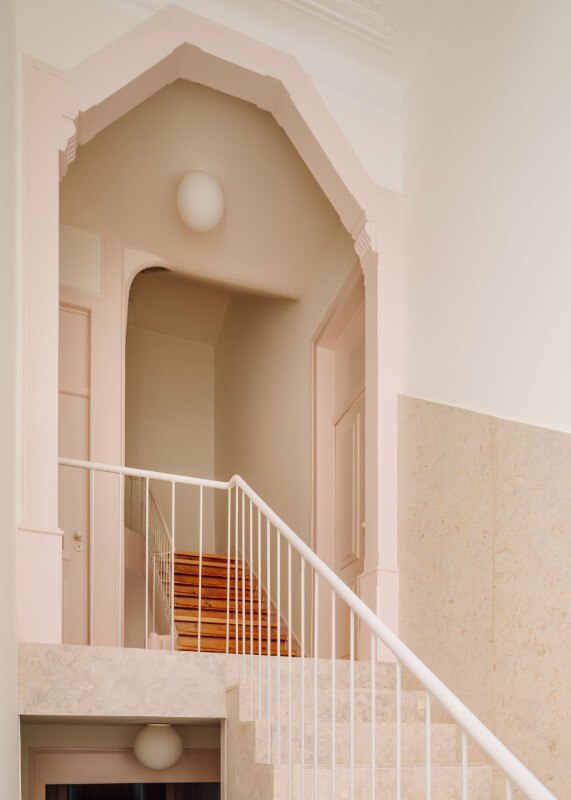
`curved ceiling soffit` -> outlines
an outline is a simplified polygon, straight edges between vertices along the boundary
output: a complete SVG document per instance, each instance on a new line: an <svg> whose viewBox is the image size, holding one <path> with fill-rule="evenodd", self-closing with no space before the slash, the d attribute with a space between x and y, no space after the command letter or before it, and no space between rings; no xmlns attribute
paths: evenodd
<svg viewBox="0 0 571 800"><path fill-rule="evenodd" d="M363 270L377 261L377 232L379 216L379 198L377 189L298 62L291 57L177 6L169 6L62 76L65 81L65 111L62 115L60 150L60 172L63 176L74 158L79 144L83 144L132 108L178 78L200 83L252 103L261 109L270 112L285 132L339 215L343 225L352 236Z"/></svg>

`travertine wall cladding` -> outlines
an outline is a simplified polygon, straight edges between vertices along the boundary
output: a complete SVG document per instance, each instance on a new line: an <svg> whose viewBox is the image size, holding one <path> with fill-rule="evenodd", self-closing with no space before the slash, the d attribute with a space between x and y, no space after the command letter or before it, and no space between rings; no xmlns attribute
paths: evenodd
<svg viewBox="0 0 571 800"><path fill-rule="evenodd" d="M571 560L571 435L412 398L401 397L399 424L399 519L400 631L404 640L559 797L565 797L571 786L571 644L569 567Z"/></svg>

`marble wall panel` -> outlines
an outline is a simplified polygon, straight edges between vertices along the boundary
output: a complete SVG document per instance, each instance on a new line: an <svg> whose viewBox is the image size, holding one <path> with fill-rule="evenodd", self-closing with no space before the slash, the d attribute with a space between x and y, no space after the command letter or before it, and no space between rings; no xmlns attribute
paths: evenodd
<svg viewBox="0 0 571 800"><path fill-rule="evenodd" d="M69 645L21 644L19 663L19 710L21 715L35 717L147 718L220 719L226 716L226 687L235 677L235 661L224 654L182 653L107 647L86 647Z"/></svg>
<svg viewBox="0 0 571 800"><path fill-rule="evenodd" d="M497 734L561 799L571 794L571 435L495 419L494 610L494 706Z"/></svg>
<svg viewBox="0 0 571 800"><path fill-rule="evenodd" d="M571 788L571 580L571 435L512 422L414 398L400 398L399 439L399 547L401 636L559 798L567 796Z"/></svg>
<svg viewBox="0 0 571 800"><path fill-rule="evenodd" d="M490 423L480 415L408 398L401 398L399 442L399 527L400 633L402 638L433 670L454 691L489 724L493 718L493 694L490 679L493 669L493 506L492 433Z"/></svg>

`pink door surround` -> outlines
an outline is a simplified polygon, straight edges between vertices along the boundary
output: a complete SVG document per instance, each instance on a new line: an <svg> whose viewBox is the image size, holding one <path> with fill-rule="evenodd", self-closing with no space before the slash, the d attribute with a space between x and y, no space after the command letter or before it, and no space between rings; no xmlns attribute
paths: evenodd
<svg viewBox="0 0 571 800"><path fill-rule="evenodd" d="M159 783L216 782L221 781L221 754L220 750L202 749L185 749L179 762L172 768L162 771L153 771L140 764L136 759L131 749L67 748L32 748L29 752L29 800L45 800L46 785L68 784L117 783Z"/></svg>
<svg viewBox="0 0 571 800"><path fill-rule="evenodd" d="M24 63L24 200L23 259L24 263L22 405L22 494L18 541L19 631L20 640L58 642L61 636L61 532L58 527L57 404L58 388L59 180L78 147L138 103L177 77L196 81L252 102L273 114L303 158L351 234L365 279L367 429L366 484L366 562L360 589L362 597L392 627L397 630L398 590L396 531L397 396L399 385L399 281L401 213L399 196L375 187L303 70L294 59L175 6L170 6L66 74L27 58Z"/></svg>

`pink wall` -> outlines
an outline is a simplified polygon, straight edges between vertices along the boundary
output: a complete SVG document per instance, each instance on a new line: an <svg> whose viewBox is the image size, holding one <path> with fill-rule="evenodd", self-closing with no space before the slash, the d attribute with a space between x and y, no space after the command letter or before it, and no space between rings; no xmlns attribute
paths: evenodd
<svg viewBox="0 0 571 800"><path fill-rule="evenodd" d="M121 465L123 461L124 310L123 246L115 240L102 236L101 259L101 293L96 293L68 286L60 287L60 301L89 310L90 322L90 358L87 366L90 375L89 418L89 458L94 461ZM102 645L120 644L122 640L122 598L120 594L120 572L122 557L122 540L120 522L120 480L114 476L98 474L95 478L95 511L94 530L89 532L93 541L93 565L95 570L92 643ZM72 424L65 416L60 420L61 424ZM74 457L73 453L60 452L61 456ZM73 531L66 531L66 537L71 535Z"/></svg>

